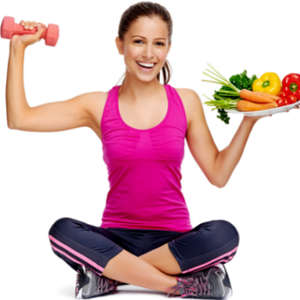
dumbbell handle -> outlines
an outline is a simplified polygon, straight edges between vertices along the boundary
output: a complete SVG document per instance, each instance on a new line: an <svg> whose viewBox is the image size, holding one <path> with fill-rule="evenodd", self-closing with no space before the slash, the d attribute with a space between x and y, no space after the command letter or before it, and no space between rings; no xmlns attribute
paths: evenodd
<svg viewBox="0 0 300 300"><path fill-rule="evenodd" d="M39 30L36 27L32 29L25 29L23 26L23 25L15 23L13 30L14 31L10 33L11 37L10 38L14 35L34 34ZM41 36L41 38L45 38L48 28L43 25L44 28L46 28L46 30L44 30Z"/></svg>

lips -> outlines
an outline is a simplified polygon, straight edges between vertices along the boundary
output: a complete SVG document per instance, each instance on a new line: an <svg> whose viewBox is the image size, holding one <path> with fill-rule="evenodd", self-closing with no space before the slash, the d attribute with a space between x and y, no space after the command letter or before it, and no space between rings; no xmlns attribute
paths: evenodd
<svg viewBox="0 0 300 300"><path fill-rule="evenodd" d="M140 62L136 62L140 70L147 73L152 72L152 71L154 68L156 64L155 64L151 67L143 66L138 63Z"/></svg>
<svg viewBox="0 0 300 300"><path fill-rule="evenodd" d="M139 64L137 65L143 69L148 69L148 70L152 69L155 65L157 63L150 63L138 62L138 61L135 63Z"/></svg>

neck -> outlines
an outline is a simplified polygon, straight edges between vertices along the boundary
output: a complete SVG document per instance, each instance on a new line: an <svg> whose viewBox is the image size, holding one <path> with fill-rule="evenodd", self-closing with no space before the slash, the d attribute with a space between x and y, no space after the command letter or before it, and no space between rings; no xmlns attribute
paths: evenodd
<svg viewBox="0 0 300 300"><path fill-rule="evenodd" d="M119 95L122 95L131 100L132 102L137 103L141 101L146 98L150 98L154 95L160 92L162 88L162 84L155 78L155 80L148 82L143 82L139 80L131 78L128 76L126 76L121 86L120 85Z"/></svg>

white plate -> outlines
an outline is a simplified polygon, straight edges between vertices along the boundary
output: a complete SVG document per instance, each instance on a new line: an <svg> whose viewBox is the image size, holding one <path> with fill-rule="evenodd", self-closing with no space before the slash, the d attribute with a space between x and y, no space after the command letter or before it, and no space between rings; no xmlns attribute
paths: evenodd
<svg viewBox="0 0 300 300"><path fill-rule="evenodd" d="M293 108L297 105L300 105L300 100L296 102L295 103L274 108L265 110L252 111L242 112L244 111L232 110L226 110L227 112L232 113L241 113L245 115L246 116L262 116L274 114L288 111Z"/></svg>

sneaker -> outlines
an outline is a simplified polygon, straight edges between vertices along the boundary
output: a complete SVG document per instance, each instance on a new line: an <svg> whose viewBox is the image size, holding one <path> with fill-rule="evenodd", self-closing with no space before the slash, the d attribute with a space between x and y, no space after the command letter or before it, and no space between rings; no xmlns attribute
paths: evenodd
<svg viewBox="0 0 300 300"><path fill-rule="evenodd" d="M223 264L222 264L193 273L176 276L177 284L171 288L167 295L168 296L179 296L183 298L189 298L210 299L223 300L232 294L232 290L228 274ZM175 293L179 291L179 295Z"/></svg>
<svg viewBox="0 0 300 300"><path fill-rule="evenodd" d="M100 276L96 274L86 266L84 266L77 271L75 294L75 299L86 299L95 297L115 292L117 288L119 282L108 278L104 276Z"/></svg>

